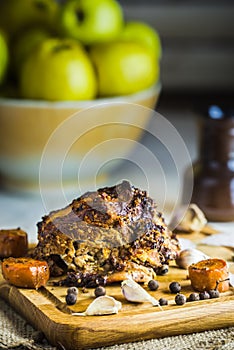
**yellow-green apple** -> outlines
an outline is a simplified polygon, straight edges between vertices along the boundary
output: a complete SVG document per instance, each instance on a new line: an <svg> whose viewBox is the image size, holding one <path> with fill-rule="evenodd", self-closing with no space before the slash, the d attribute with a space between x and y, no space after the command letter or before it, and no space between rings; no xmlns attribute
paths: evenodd
<svg viewBox="0 0 234 350"><path fill-rule="evenodd" d="M0 21L1 25L4 30L11 36L18 34L23 28L28 28L35 25L42 25L45 27L54 28L57 20L58 11L59 7L58 3L54 0L4 0L1 2Z"/></svg>
<svg viewBox="0 0 234 350"><path fill-rule="evenodd" d="M145 45L155 53L156 58L161 58L162 52L161 42L160 37L157 31L151 26L144 22L138 21L128 21L130 22L126 22L122 32L120 35L120 38L127 41L133 41L141 43Z"/></svg>
<svg viewBox="0 0 234 350"><path fill-rule="evenodd" d="M51 34L48 29L46 29L42 27L36 27L29 30L26 30L22 32L20 32L20 35L15 38L11 46L12 60L12 67L15 72L18 73L20 72L22 64L30 53L31 52L36 49L37 46L43 41L51 36Z"/></svg>
<svg viewBox="0 0 234 350"><path fill-rule="evenodd" d="M82 45L75 40L71 39L65 39L49 38L42 42L27 58L22 67L20 75L20 90L22 97L32 99L41 99L54 101L63 100L82 100L93 99L96 95L97 88L96 77L93 66L89 57Z"/></svg>
<svg viewBox="0 0 234 350"><path fill-rule="evenodd" d="M6 38L4 33L0 29L0 84L2 83L5 77L8 65L9 57L8 47Z"/></svg>
<svg viewBox="0 0 234 350"><path fill-rule="evenodd" d="M97 43L110 41L116 38L122 30L123 26L123 13L120 4L115 0L68 0L62 7L59 21L62 33L66 36L74 38L86 45Z"/></svg>
<svg viewBox="0 0 234 350"><path fill-rule="evenodd" d="M100 96L110 96L130 94L144 89L149 87L158 81L160 69L159 68L159 64L151 50L141 44L135 42L119 41L115 41L110 43L92 46L90 49L90 56L92 59L96 69L98 81L98 92Z"/></svg>

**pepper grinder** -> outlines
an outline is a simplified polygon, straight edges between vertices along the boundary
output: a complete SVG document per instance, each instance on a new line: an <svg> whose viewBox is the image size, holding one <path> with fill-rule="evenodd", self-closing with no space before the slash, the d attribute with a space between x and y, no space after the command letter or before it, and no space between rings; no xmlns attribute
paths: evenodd
<svg viewBox="0 0 234 350"><path fill-rule="evenodd" d="M225 109L219 106L213 105L209 107L202 121L200 151L200 155L198 161L193 164L194 184L192 195L191 202L196 203L204 213L206 217L209 221L234 221L234 110L229 109Z"/></svg>

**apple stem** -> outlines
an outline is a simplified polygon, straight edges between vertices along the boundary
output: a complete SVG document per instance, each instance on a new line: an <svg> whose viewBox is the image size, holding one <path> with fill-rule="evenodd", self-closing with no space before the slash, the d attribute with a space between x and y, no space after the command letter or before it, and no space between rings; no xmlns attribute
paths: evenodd
<svg viewBox="0 0 234 350"><path fill-rule="evenodd" d="M85 17L84 13L81 9L77 9L76 12L76 16L79 23L82 23L83 22Z"/></svg>
<svg viewBox="0 0 234 350"><path fill-rule="evenodd" d="M35 7L39 10L43 12L47 11L48 9L48 7L46 3L42 1L38 0L34 2Z"/></svg>

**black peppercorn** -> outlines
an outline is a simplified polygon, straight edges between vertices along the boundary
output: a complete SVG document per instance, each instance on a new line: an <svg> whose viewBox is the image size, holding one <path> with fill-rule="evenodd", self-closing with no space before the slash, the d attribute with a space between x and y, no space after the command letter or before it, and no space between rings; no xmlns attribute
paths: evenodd
<svg viewBox="0 0 234 350"><path fill-rule="evenodd" d="M206 291L201 292L199 294L200 300L203 300L210 299L210 296L208 292Z"/></svg>
<svg viewBox="0 0 234 350"><path fill-rule="evenodd" d="M170 291L173 293L179 293L181 289L181 285L177 282L171 282L169 286Z"/></svg>
<svg viewBox="0 0 234 350"><path fill-rule="evenodd" d="M166 265L164 265L160 268L158 273L160 274L158 275L166 275L167 274L169 270L169 266L165 264Z"/></svg>
<svg viewBox="0 0 234 350"><path fill-rule="evenodd" d="M76 303L77 299L77 295L73 293L70 293L66 295L66 301L67 305L74 305Z"/></svg>
<svg viewBox="0 0 234 350"><path fill-rule="evenodd" d="M159 288L159 284L157 280L151 280L148 282L148 286L151 291L155 291Z"/></svg>
<svg viewBox="0 0 234 350"><path fill-rule="evenodd" d="M220 294L219 296L219 291L214 289L215 290L209 290L208 292L210 296L210 298L219 298Z"/></svg>
<svg viewBox="0 0 234 350"><path fill-rule="evenodd" d="M77 295L78 295L78 288L74 287L69 287L67 290L67 294L72 294L70 293Z"/></svg>
<svg viewBox="0 0 234 350"><path fill-rule="evenodd" d="M164 298L160 298L159 301L159 305L162 306L168 305L168 300Z"/></svg>
<svg viewBox="0 0 234 350"><path fill-rule="evenodd" d="M182 305L186 303L186 299L185 295L181 294L177 294L175 298L175 301L177 305Z"/></svg>
<svg viewBox="0 0 234 350"><path fill-rule="evenodd" d="M189 303L190 302L195 301L199 301L200 299L200 297L198 293L191 293L188 298Z"/></svg>
<svg viewBox="0 0 234 350"><path fill-rule="evenodd" d="M106 294L106 291L104 287L102 286L97 286L95 289L94 293L96 297L103 296Z"/></svg>

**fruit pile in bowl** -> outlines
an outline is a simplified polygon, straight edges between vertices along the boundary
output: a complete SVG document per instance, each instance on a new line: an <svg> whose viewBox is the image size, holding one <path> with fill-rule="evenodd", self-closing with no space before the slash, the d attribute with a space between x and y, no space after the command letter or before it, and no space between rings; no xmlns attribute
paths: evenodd
<svg viewBox="0 0 234 350"><path fill-rule="evenodd" d="M64 145L69 148L71 155L71 162L67 161L66 177L71 181L77 174L77 167L87 154L96 147L99 151L91 161L85 177L96 171L98 166L112 157L112 148L109 144L106 150L98 146L111 139L124 138L138 140L151 115L151 110L155 107L160 91L160 69L161 47L160 38L157 32L147 24L141 21L127 22L120 4L115 0L70 0L59 2L52 0L3 0L0 5L0 173L3 179L23 185L38 182L41 158L53 134L59 129L62 134L62 139L69 139L76 124L72 125L72 131L67 120L75 113L80 115L76 118L77 134L88 134L78 146L73 136L72 146ZM119 158L124 157L129 151L129 146L119 147ZM59 156L58 148L51 151L49 147L51 163ZM53 168L48 173L48 179L53 182ZM90 118L90 123L87 129L86 124ZM103 123L109 126L103 129Z"/></svg>

